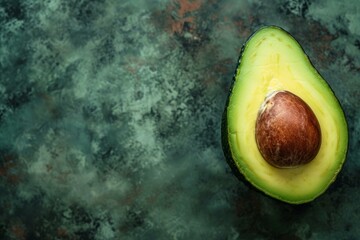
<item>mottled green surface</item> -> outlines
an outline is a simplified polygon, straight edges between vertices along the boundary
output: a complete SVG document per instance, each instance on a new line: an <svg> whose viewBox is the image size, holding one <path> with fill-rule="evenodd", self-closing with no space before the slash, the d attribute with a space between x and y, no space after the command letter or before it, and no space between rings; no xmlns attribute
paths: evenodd
<svg viewBox="0 0 360 240"><path fill-rule="evenodd" d="M123 1L119 0L0 0L0 239L356 239L360 237L360 180L359 176L360 166L360 111L360 5L352 2L308 0L246 1L224 0ZM232 173L224 158L220 142L220 128L221 116L242 44L251 33L261 26L270 24L279 26L290 32L302 45L316 67L331 86L341 102L348 120L350 138L348 158L336 182L327 192L312 203L300 206L291 206L269 198L240 182Z"/></svg>

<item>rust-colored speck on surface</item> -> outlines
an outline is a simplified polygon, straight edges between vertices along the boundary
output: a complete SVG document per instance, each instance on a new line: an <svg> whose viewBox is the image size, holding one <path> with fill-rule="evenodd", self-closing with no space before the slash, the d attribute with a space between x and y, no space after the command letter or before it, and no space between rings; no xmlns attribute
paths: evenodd
<svg viewBox="0 0 360 240"><path fill-rule="evenodd" d="M13 184L17 184L20 182L21 178L21 177L18 172L19 165L16 163L16 156L15 156L11 154L6 154L1 157L2 159L2 163L0 166L0 179L2 178L6 180L8 183Z"/></svg>
<svg viewBox="0 0 360 240"><path fill-rule="evenodd" d="M167 10L168 12L172 12L176 14L175 15L171 20L171 32L174 33L181 33L183 30L185 22L186 23L191 23L193 28L195 28L195 17L191 16L193 12L198 11L203 3L203 1L201 0L173 0L172 2L169 6Z"/></svg>
<svg viewBox="0 0 360 240"><path fill-rule="evenodd" d="M22 223L15 223L10 226L10 232L12 236L14 239L19 240L25 240L27 236L26 235L26 230Z"/></svg>

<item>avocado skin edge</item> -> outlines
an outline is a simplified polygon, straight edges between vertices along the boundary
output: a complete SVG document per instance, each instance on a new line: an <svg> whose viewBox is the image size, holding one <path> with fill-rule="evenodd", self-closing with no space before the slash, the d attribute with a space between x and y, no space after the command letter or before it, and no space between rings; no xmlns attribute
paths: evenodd
<svg viewBox="0 0 360 240"><path fill-rule="evenodd" d="M251 184L244 176L237 167L232 155L230 148L228 139L227 114L227 109L230 99L231 94L236 80L236 74L242 58L243 53L245 49L246 44L257 31L256 31L250 35L241 48L235 71L233 75L228 94L224 110L222 115L221 126L221 142L222 148L227 164L229 165L232 172L236 177L250 189L257 191L255 192L264 193L258 189ZM265 196L269 197L269 196L265 194Z"/></svg>
<svg viewBox="0 0 360 240"><path fill-rule="evenodd" d="M256 33L265 28L274 28L279 29L283 31L296 41L303 51L303 53L307 56L308 60L312 66L321 77L323 79L324 79L314 66L310 59L299 42L288 32L284 29L280 27L273 25L266 25L261 27L252 33L246 40L242 46L237 63L233 76L229 89L227 98L222 116L221 125L221 141L223 153L226 161L230 167L233 174L243 183L250 189L254 190L271 199L274 199L283 203L296 206L308 204L319 198L323 194L324 194L336 179L339 175L342 169L347 157L347 150L345 154L345 158L343 162L340 166L339 171L334 178L325 189L313 198L307 201L301 202L289 202L283 199L280 199L269 194L259 189L249 182L245 177L240 171L237 166L232 156L230 148L228 139L227 114L227 108L229 103L232 90L236 81L236 75L239 67L247 44ZM344 109L341 104L335 94L335 93L329 84L327 84L328 88L333 94L342 110ZM347 123L345 112L343 110L344 114L345 122ZM349 146L349 139L347 143L346 150ZM348 130L348 125L346 124L347 132Z"/></svg>

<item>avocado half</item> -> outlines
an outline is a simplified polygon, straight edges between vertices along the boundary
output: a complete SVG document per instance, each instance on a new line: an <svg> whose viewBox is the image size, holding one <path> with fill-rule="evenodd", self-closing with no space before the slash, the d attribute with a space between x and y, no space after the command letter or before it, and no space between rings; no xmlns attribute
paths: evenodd
<svg viewBox="0 0 360 240"><path fill-rule="evenodd" d="M293 204L299 204L311 201L323 193L335 179L345 161L348 143L348 133L346 120L342 109L334 93L326 82L316 70L300 45L287 31L275 26L267 26L256 31L247 41L242 48L239 61L224 111L222 123L222 142L224 153L232 169L236 175L243 177L255 187L271 197ZM255 127L257 118L262 105L267 96L277 91L288 91L299 97L311 108L319 123L321 130L321 144L315 157L309 163L292 168L279 168L267 163L258 148L255 137Z"/></svg>

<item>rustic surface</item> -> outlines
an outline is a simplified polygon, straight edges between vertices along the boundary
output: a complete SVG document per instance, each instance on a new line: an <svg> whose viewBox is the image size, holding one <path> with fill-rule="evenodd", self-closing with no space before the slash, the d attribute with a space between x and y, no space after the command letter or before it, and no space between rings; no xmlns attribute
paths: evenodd
<svg viewBox="0 0 360 240"><path fill-rule="evenodd" d="M360 115L359 111L360 81L360 5L350 1L282 0L273 1L197 0L118 1L114 0L1 0L0 8L0 239L346 239L357 239L360 235L360 177ZM302 45L316 67L332 87L344 108L349 124L350 141L347 161L335 184L323 195L312 203L296 207L268 198L238 181L224 160L220 142L220 121L228 90L242 44L257 27L270 24L278 25L291 33Z"/></svg>

